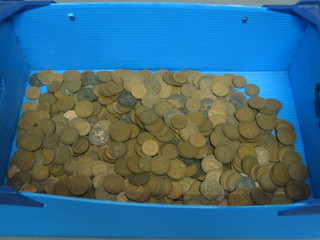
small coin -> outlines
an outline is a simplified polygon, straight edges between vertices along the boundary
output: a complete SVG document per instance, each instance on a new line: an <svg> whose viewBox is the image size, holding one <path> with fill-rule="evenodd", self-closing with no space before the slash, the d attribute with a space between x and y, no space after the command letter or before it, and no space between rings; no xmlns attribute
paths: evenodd
<svg viewBox="0 0 320 240"><path fill-rule="evenodd" d="M25 134L20 137L21 138L20 143L23 149L27 150L28 151L35 151L39 149L41 147L42 143L42 137L38 135L30 133L31 134Z"/></svg>
<svg viewBox="0 0 320 240"><path fill-rule="evenodd" d="M170 169L167 174L170 178L177 180L181 179L185 177L187 172L187 168L184 162L181 161L177 159L173 159L175 160L171 160L171 165Z"/></svg>
<svg viewBox="0 0 320 240"><path fill-rule="evenodd" d="M250 178L245 176L241 176L237 181L235 185L236 189L241 188L246 188L250 190L254 189L255 187L256 186L254 181Z"/></svg>
<svg viewBox="0 0 320 240"><path fill-rule="evenodd" d="M294 143L296 139L296 136L294 131L290 129L286 128L282 128L277 131L277 137L280 142L285 145L290 145Z"/></svg>
<svg viewBox="0 0 320 240"><path fill-rule="evenodd" d="M176 182L172 182L172 189L167 196L170 199L177 199L183 194L181 185L180 184Z"/></svg>
<svg viewBox="0 0 320 240"><path fill-rule="evenodd" d="M247 139L254 139L258 137L260 133L259 127L258 126L255 121L250 121L246 122L240 122L239 125L239 132L241 136Z"/></svg>
<svg viewBox="0 0 320 240"><path fill-rule="evenodd" d="M199 132L197 133L192 133L189 137L189 141L192 146L197 148L201 148L204 147L207 142L207 139Z"/></svg>
<svg viewBox="0 0 320 240"><path fill-rule="evenodd" d="M215 200L219 198L219 197L223 192L224 191L220 184L216 181L211 179L207 180L206 180L200 184L200 191L201 193L206 199L211 200Z"/></svg>
<svg viewBox="0 0 320 240"><path fill-rule="evenodd" d="M265 191L264 191L260 188L255 188L251 190L250 195L253 202L258 205L265 205L268 201L268 197Z"/></svg>
<svg viewBox="0 0 320 240"><path fill-rule="evenodd" d="M107 175L103 178L102 185L107 192L112 193L119 193L123 191L125 187L125 182L123 178L119 175L115 174L110 174L108 175Z"/></svg>
<svg viewBox="0 0 320 240"><path fill-rule="evenodd" d="M68 190L74 195L79 196L80 196L84 194L89 191L90 185L88 182L87 178L84 176L73 176L68 180L67 185Z"/></svg>
<svg viewBox="0 0 320 240"><path fill-rule="evenodd" d="M109 130L110 136L114 141L122 142L126 141L130 138L131 134L131 130L130 126L126 123L121 121L116 121L118 122L114 122L109 126Z"/></svg>
<svg viewBox="0 0 320 240"><path fill-rule="evenodd" d="M238 88L244 88L246 86L247 82L246 78L242 77L244 76L237 75L235 76L233 76L232 81L233 85Z"/></svg>
<svg viewBox="0 0 320 240"><path fill-rule="evenodd" d="M211 86L212 93L218 97L222 97L228 95L229 91L229 86L227 82L222 79L214 79L214 80Z"/></svg>
<svg viewBox="0 0 320 240"><path fill-rule="evenodd" d="M253 203L250 196L250 191L246 188L239 188L229 194L228 199L228 204L231 206L246 206L253 205Z"/></svg>
<svg viewBox="0 0 320 240"><path fill-rule="evenodd" d="M159 150L159 146L157 142L151 139L150 139L143 142L142 147L142 151L145 155L149 156L153 156L157 154Z"/></svg>
<svg viewBox="0 0 320 240"><path fill-rule="evenodd" d="M137 98L136 98L131 94L127 92L124 92L120 93L117 97L117 101L121 104L125 106L132 106L136 104L137 102Z"/></svg>
<svg viewBox="0 0 320 240"><path fill-rule="evenodd" d="M146 87L141 84L136 84L132 87L131 92L132 96L136 99L141 99L147 94L147 90Z"/></svg>
<svg viewBox="0 0 320 240"><path fill-rule="evenodd" d="M255 119L255 115L253 111L253 110L248 107L241 107L243 108L238 108L236 112L235 111L235 116L240 122L253 121Z"/></svg>
<svg viewBox="0 0 320 240"><path fill-rule="evenodd" d="M263 109L266 105L267 101L263 98L258 96L254 96L252 97L248 100L248 104L251 108L261 110L259 109Z"/></svg>
<svg viewBox="0 0 320 240"><path fill-rule="evenodd" d="M50 76L51 76L54 72L50 70L43 70L39 72L37 76L38 76L38 78L42 84L47 84L49 81Z"/></svg>
<svg viewBox="0 0 320 240"><path fill-rule="evenodd" d="M42 166L38 166L33 169L32 175L34 179L38 181L42 181L46 180L49 176L50 172L48 167L44 165L40 165Z"/></svg>
<svg viewBox="0 0 320 240"><path fill-rule="evenodd" d="M30 85L30 86L37 87L41 87L43 85L42 81L41 83L38 77L38 73L35 73L33 74L29 77L29 81L28 81Z"/></svg>
<svg viewBox="0 0 320 240"><path fill-rule="evenodd" d="M84 100L85 101L79 101L75 106L75 111L77 115L78 116L82 118L86 118L92 115L93 111L93 106L92 102Z"/></svg>
<svg viewBox="0 0 320 240"><path fill-rule="evenodd" d="M105 129L101 127L96 126L92 128L89 134L89 139L92 144L96 146L102 146L106 144L108 142L109 138L109 132L105 130Z"/></svg>
<svg viewBox="0 0 320 240"><path fill-rule="evenodd" d="M285 188L285 192L288 197L296 201L300 201L308 199L310 195L310 187L304 182L292 181L288 183Z"/></svg>
<svg viewBox="0 0 320 240"><path fill-rule="evenodd" d="M246 175L249 175L252 167L259 164L257 158L252 156L247 156L245 157L244 157L241 163L241 167L243 171Z"/></svg>
<svg viewBox="0 0 320 240"><path fill-rule="evenodd" d="M59 136L61 143L68 145L70 145L72 144L78 139L79 135L79 134L76 128L68 126L62 129Z"/></svg>
<svg viewBox="0 0 320 240"><path fill-rule="evenodd" d="M301 163L292 163L288 165L288 171L290 178L296 181L303 181L307 178L308 172L308 171L305 165Z"/></svg>
<svg viewBox="0 0 320 240"><path fill-rule="evenodd" d="M235 152L235 150L233 146L227 142L225 141L221 141L216 147L214 151L215 156L217 159L219 161L223 163L229 163L233 160Z"/></svg>
<svg viewBox="0 0 320 240"><path fill-rule="evenodd" d="M254 84L248 84L245 89L245 93L249 96L254 97L252 96L257 96L259 94L260 90L258 86Z"/></svg>
<svg viewBox="0 0 320 240"><path fill-rule="evenodd" d="M152 172L158 175L163 175L167 173L170 169L171 165L170 159L164 156L155 156L150 162L150 168Z"/></svg>
<svg viewBox="0 0 320 240"><path fill-rule="evenodd" d="M146 184L149 180L150 178L150 174L148 173L135 173L130 175L129 174L128 179L129 183L134 185L138 186Z"/></svg>
<svg viewBox="0 0 320 240"><path fill-rule="evenodd" d="M37 87L31 87L27 89L26 92L26 97L31 100L33 100L38 99L41 93L40 94L40 89Z"/></svg>

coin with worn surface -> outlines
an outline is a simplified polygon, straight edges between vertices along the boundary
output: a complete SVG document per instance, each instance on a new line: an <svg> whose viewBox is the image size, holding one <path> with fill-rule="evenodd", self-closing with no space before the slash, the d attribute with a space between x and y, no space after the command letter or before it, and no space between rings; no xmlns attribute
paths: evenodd
<svg viewBox="0 0 320 240"><path fill-rule="evenodd" d="M260 133L259 127L258 126L255 121L250 121L246 122L240 122L239 125L239 132L241 136L247 139L254 139L258 137Z"/></svg>
<svg viewBox="0 0 320 240"><path fill-rule="evenodd" d="M119 121L115 122L114 122L109 126L109 130L110 136L114 141L123 142L129 139L131 135L131 130L130 126L126 123Z"/></svg>
<svg viewBox="0 0 320 240"><path fill-rule="evenodd" d="M71 194L72 193L74 195L79 196L84 194L89 191L90 187L90 185L86 177L84 176L73 176L68 180L67 185L67 187Z"/></svg>
<svg viewBox="0 0 320 240"><path fill-rule="evenodd" d="M296 201L300 201L308 199L311 191L309 185L304 182L294 181L292 181L288 183L285 188L285 192L288 197Z"/></svg>
<svg viewBox="0 0 320 240"><path fill-rule="evenodd" d="M228 204L231 206L246 206L253 205L253 203L250 196L250 190L249 190L246 188L239 188L229 194L228 199Z"/></svg>
<svg viewBox="0 0 320 240"><path fill-rule="evenodd" d="M29 78L28 83L29 81L30 86L37 87L41 87L43 85L42 81L41 83L38 77L38 73L36 73L32 74Z"/></svg>
<svg viewBox="0 0 320 240"><path fill-rule="evenodd" d="M258 86L254 84L248 84L245 89L245 92L247 95L252 97L253 96L257 96L259 94L260 90Z"/></svg>
<svg viewBox="0 0 320 240"><path fill-rule="evenodd" d="M200 191L203 196L207 199L210 200L214 200L218 199L221 194L222 194L224 190L223 189L219 183L220 182L218 182L214 180L211 179L203 181L200 185Z"/></svg>
<svg viewBox="0 0 320 240"><path fill-rule="evenodd" d="M258 205L263 205L267 203L268 201L268 197L265 191L264 191L260 188L255 188L250 191L250 196L253 202Z"/></svg>
<svg viewBox="0 0 320 240"><path fill-rule="evenodd" d="M149 156L153 156L157 154L159 150L159 147L158 143L154 140L150 139L143 142L142 147L142 151L145 155Z"/></svg>
<svg viewBox="0 0 320 240"><path fill-rule="evenodd" d="M158 175L163 175L167 173L170 169L171 165L171 163L170 159L165 156L162 156L158 155L160 156L155 156L150 162L150 170L154 173Z"/></svg>
<svg viewBox="0 0 320 240"><path fill-rule="evenodd" d="M38 99L41 93L40 94L40 89L37 87L31 87L27 89L26 92L26 97L31 100L33 100Z"/></svg>
<svg viewBox="0 0 320 240"><path fill-rule="evenodd" d="M177 180L181 179L185 177L187 172L187 168L184 162L181 161L177 159L171 160L171 165L170 169L167 174L170 178Z"/></svg>
<svg viewBox="0 0 320 240"><path fill-rule="evenodd" d="M296 181L303 181L307 178L308 172L308 171L305 165L301 163L292 163L288 165L288 171L290 178Z"/></svg>
<svg viewBox="0 0 320 240"><path fill-rule="evenodd" d="M236 181L235 186L236 189L241 188L246 188L250 190L254 189L255 187L255 183L251 178L244 176L242 176Z"/></svg>
<svg viewBox="0 0 320 240"><path fill-rule="evenodd" d="M79 134L76 128L72 127L66 127L62 129L59 136L61 143L68 145L70 145L72 144L78 139L79 135Z"/></svg>
<svg viewBox="0 0 320 240"><path fill-rule="evenodd" d="M198 148L202 148L207 143L207 139L199 132L197 133L192 133L189 137L189 143L194 147Z"/></svg>
<svg viewBox="0 0 320 240"><path fill-rule="evenodd" d="M95 126L95 127L92 128L89 134L89 139L92 144L96 146L102 146L106 144L108 142L109 138L109 132L104 129L105 128Z"/></svg>
<svg viewBox="0 0 320 240"><path fill-rule="evenodd" d="M248 104L251 108L261 110L259 109L263 109L266 105L266 100L263 98L258 96L254 96L252 97L248 100Z"/></svg>
<svg viewBox="0 0 320 240"><path fill-rule="evenodd" d="M50 172L48 167L44 165L40 165L42 166L38 166L33 169L32 174L33 178L38 181L42 181L46 180L49 176Z"/></svg>
<svg viewBox="0 0 320 240"><path fill-rule="evenodd" d="M150 174L148 173L134 173L130 175L129 174L128 179L129 183L137 186L146 184L146 182L147 184L150 178Z"/></svg>
<svg viewBox="0 0 320 240"><path fill-rule="evenodd" d="M252 109L251 109L247 107L241 107L243 108L238 108L236 112L235 113L235 117L241 122L249 121L253 121L255 119L255 115Z"/></svg>
<svg viewBox="0 0 320 240"><path fill-rule="evenodd" d="M227 143L229 142L223 141L216 146L216 147L214 151L215 156L217 159L219 161L223 163L229 163L233 160L235 152L235 150L232 144Z"/></svg>
<svg viewBox="0 0 320 240"><path fill-rule="evenodd" d="M290 145L294 143L296 139L296 135L294 131L290 129L286 128L279 128L281 129L277 130L277 135L276 135L278 139L282 144L286 145Z"/></svg>
<svg viewBox="0 0 320 240"><path fill-rule="evenodd" d="M123 178L119 175L115 174L110 174L108 175L107 175L103 178L102 185L107 192L112 193L118 193L123 191L125 186L125 182Z"/></svg>
<svg viewBox="0 0 320 240"><path fill-rule="evenodd" d="M204 157L201 162L201 167L204 172L207 173L212 170L222 170L222 163L216 159L217 158L213 155L208 155Z"/></svg>
<svg viewBox="0 0 320 240"><path fill-rule="evenodd" d="M20 137L21 138L20 143L23 149L27 150L28 151L35 151L39 149L41 147L42 143L42 137L38 135L30 133L31 134L25 134Z"/></svg>

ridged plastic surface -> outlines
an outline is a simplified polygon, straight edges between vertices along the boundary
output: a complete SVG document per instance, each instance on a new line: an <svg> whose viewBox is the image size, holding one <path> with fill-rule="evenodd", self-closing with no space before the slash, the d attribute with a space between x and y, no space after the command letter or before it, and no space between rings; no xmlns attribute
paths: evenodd
<svg viewBox="0 0 320 240"><path fill-rule="evenodd" d="M51 69L55 70L68 69L110 69L125 68L138 70L144 68L154 70L161 68L172 70L194 69L206 72L222 73L231 72L244 75L250 83L256 83L260 88L262 97L271 97L279 99L283 104L283 109L278 116L290 120L295 126L298 140L295 147L304 157L304 143L311 173L311 179L315 195L319 193L319 153L318 146L320 133L312 127L316 120L313 105L313 85L319 79L320 41L311 26L304 34L306 23L302 20L289 15L267 11L263 8L180 4L127 4L109 3L93 4L59 4L34 10L17 15L13 20L14 30L8 25L1 29L0 43L16 33L20 44L0 44L0 49L4 56L20 60L13 64L0 55L1 64L10 76L5 92L5 105L7 110L0 115L0 135L1 133L1 121L5 120L9 128L16 128L19 113L28 75L26 64L21 56L25 55L31 70ZM1 216L0 221L0 235L88 236L101 237L207 238L258 237L318 237L320 233L319 225L320 215L310 215L279 217L277 212L307 205L307 201L290 205L276 206L230 207L206 206L177 206L110 202L26 193L22 194L46 205L42 208L22 207L0 205ZM8 136L0 146L0 151L11 146L12 136ZM1 155L6 161L1 161L1 168L9 162L6 154ZM73 21L67 17L69 13L74 15ZM242 21L248 17L247 23Z"/></svg>
<svg viewBox="0 0 320 240"><path fill-rule="evenodd" d="M300 122L305 148L307 158L313 193L316 198L320 198L320 127L320 117L316 115L315 104L315 87L317 83L320 83L320 40L319 35L315 28L314 29L310 24L305 33L304 37L298 50L298 53L295 60L292 65L289 72L290 76Z"/></svg>
<svg viewBox="0 0 320 240"><path fill-rule="evenodd" d="M26 85L26 81L29 74L29 69L24 57L23 53L16 38L11 22L5 22L0 25L0 185L4 183L5 170L6 170L13 139L16 131L18 118L21 107L22 99Z"/></svg>
<svg viewBox="0 0 320 240"><path fill-rule="evenodd" d="M112 68L157 69L166 68L175 69L265 71L287 70L292 59L305 24L303 20L285 14L269 11L265 8L221 6L196 4L144 3L91 3L86 4L56 4L22 13L15 17L13 23L22 47L27 57L31 69L59 69ZM74 20L69 19L68 14L74 14ZM242 22L247 18L248 22Z"/></svg>

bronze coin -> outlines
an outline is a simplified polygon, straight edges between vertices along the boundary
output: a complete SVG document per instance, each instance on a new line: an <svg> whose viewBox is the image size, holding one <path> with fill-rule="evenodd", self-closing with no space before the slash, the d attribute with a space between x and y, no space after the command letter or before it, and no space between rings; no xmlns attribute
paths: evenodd
<svg viewBox="0 0 320 240"><path fill-rule="evenodd" d="M253 205L253 203L250 196L250 191L246 188L239 188L229 194L228 198L228 202L229 206L248 206Z"/></svg>
<svg viewBox="0 0 320 240"><path fill-rule="evenodd" d="M304 182L292 181L288 183L285 188L285 192L288 197L296 201L300 201L308 199L311 191L309 185Z"/></svg>
<svg viewBox="0 0 320 240"><path fill-rule="evenodd" d="M134 185L138 186L146 184L149 180L150 178L150 174L148 173L135 173L130 175L129 174L128 179L129 183Z"/></svg>
<svg viewBox="0 0 320 240"><path fill-rule="evenodd" d="M214 151L214 154L217 159L218 160L223 163L229 163L234 159L235 151L234 147L226 141L221 141L216 147Z"/></svg>
<svg viewBox="0 0 320 240"><path fill-rule="evenodd" d="M108 175L107 175L103 178L102 185L107 192L112 193L118 193L123 191L125 186L125 182L123 178L119 175L115 174L110 174Z"/></svg>
<svg viewBox="0 0 320 240"><path fill-rule="evenodd" d="M292 179L296 181L303 181L307 178L308 174L308 172L307 168L304 164L300 163L292 163L288 165L288 173L291 179Z"/></svg>
<svg viewBox="0 0 320 240"><path fill-rule="evenodd" d="M30 133L32 134L25 134L21 136L21 140L20 143L23 149L27 150L28 151L35 151L39 149L41 147L42 143L42 137L38 135L34 134Z"/></svg>
<svg viewBox="0 0 320 240"><path fill-rule="evenodd" d="M66 127L62 129L59 136L61 143L68 145L70 145L72 144L78 139L79 135L78 131L73 127Z"/></svg>
<svg viewBox="0 0 320 240"><path fill-rule="evenodd" d="M80 196L84 194L89 191L90 187L90 186L86 177L84 176L73 176L68 180L67 185L68 190L74 195L79 196Z"/></svg>
<svg viewBox="0 0 320 240"><path fill-rule="evenodd" d="M251 198L254 203L258 205L265 205L268 201L268 197L265 191L264 191L260 188L255 188L251 190L250 195Z"/></svg>

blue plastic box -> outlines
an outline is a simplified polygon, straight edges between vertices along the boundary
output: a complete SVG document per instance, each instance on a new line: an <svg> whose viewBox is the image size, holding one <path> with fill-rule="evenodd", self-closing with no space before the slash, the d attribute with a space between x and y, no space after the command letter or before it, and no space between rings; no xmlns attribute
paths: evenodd
<svg viewBox="0 0 320 240"><path fill-rule="evenodd" d="M145 69L155 70L162 69L177 70L192 69L205 72L220 73L230 72L243 75L252 83L259 84L262 97L275 97L284 104L279 116L290 120L295 126L298 139L295 149L303 155L309 170L313 196L309 200L289 205L237 207L203 206L180 206L126 203L81 199L30 193L16 193L6 188L0 189L0 235L79 236L112 237L228 238L235 237L320 237L320 139L317 84L320 79L320 36L316 25L297 15L272 11L264 7L254 7L167 3L109 3L53 4L11 14L20 8L0 2L0 16L5 16L0 25L0 185L5 183L5 172L8 165L28 78L31 72L46 69L61 71L70 69L83 70L113 69L122 68L138 70ZM319 7L314 5L306 10ZM316 15L310 19L318 20Z"/></svg>

